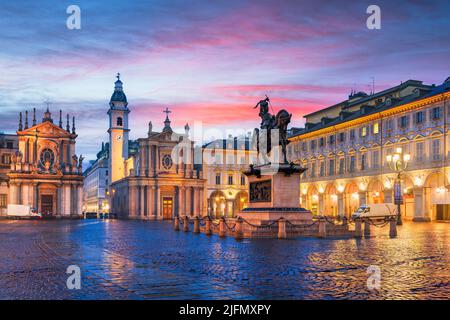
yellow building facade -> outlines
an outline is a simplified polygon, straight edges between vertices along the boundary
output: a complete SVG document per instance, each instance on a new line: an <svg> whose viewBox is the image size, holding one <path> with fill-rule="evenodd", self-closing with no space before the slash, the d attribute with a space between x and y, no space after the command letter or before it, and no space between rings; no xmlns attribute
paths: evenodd
<svg viewBox="0 0 450 320"><path fill-rule="evenodd" d="M424 85L421 81L409 80L395 87L370 95L360 92L351 94L347 100L305 116L306 122L305 127L292 130L288 152L289 159L307 168L301 179L300 188L302 206L317 214L349 216L361 205L375 203L393 203L393 190L396 174L389 166L386 160L387 156L394 153L398 148L411 156L407 167L401 176L403 203L401 207L402 217L407 220L419 221L450 220L450 205L448 152L449 148L448 134L450 115L449 99L450 95L450 78L440 85Z"/></svg>

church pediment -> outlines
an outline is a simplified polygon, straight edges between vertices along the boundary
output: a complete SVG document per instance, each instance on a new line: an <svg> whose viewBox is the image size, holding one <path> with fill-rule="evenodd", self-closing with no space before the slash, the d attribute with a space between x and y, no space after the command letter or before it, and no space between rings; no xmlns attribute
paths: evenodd
<svg viewBox="0 0 450 320"><path fill-rule="evenodd" d="M38 134L40 136L65 138L65 137L69 138L75 136L76 138L76 136L54 124L48 121L36 125L23 131L18 131L18 135L34 135Z"/></svg>

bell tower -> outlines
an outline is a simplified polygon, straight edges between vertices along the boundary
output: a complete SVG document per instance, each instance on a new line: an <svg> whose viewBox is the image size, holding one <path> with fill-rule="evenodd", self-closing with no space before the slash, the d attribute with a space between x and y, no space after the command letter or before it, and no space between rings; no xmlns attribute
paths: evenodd
<svg viewBox="0 0 450 320"><path fill-rule="evenodd" d="M109 135L109 180L110 184L125 177L126 176L125 167L125 162L128 158L128 146L129 138L128 117L129 112L127 99L125 94L123 91L123 84L120 78L120 72L117 75L117 80L115 83L115 87L109 103L110 107L108 111L109 119L109 127L108 131Z"/></svg>

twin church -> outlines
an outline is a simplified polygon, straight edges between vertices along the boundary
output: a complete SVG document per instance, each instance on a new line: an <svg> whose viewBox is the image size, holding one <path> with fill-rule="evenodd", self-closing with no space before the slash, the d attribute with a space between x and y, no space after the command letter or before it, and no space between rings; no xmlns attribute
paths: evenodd
<svg viewBox="0 0 450 320"><path fill-rule="evenodd" d="M163 127L160 132L153 131L153 126L150 121L147 137L139 138L135 143L137 148L130 155L129 124L128 116L130 112L127 99L123 89L123 84L118 74L114 90L110 100L109 117L109 153L108 170L110 206L110 212L117 213L119 218L154 220L171 219L175 216L188 215L203 215L206 211L206 198L204 194L205 181L202 175L202 171L194 165L194 142L189 139L189 127L186 123L184 134L175 133L172 129L169 115L170 111L166 109L166 116Z"/></svg>

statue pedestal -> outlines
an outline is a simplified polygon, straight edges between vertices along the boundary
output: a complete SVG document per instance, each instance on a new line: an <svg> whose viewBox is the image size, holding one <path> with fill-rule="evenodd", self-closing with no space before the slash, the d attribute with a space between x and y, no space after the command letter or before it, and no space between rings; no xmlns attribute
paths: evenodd
<svg viewBox="0 0 450 320"><path fill-rule="evenodd" d="M300 175L305 170L298 165L288 164L253 166L243 173L248 176L249 182L249 206L239 213L242 218L255 225L263 225L268 224L281 218L288 220L294 224L306 224L312 222L312 215L310 211L300 207L299 203L300 199Z"/></svg>

